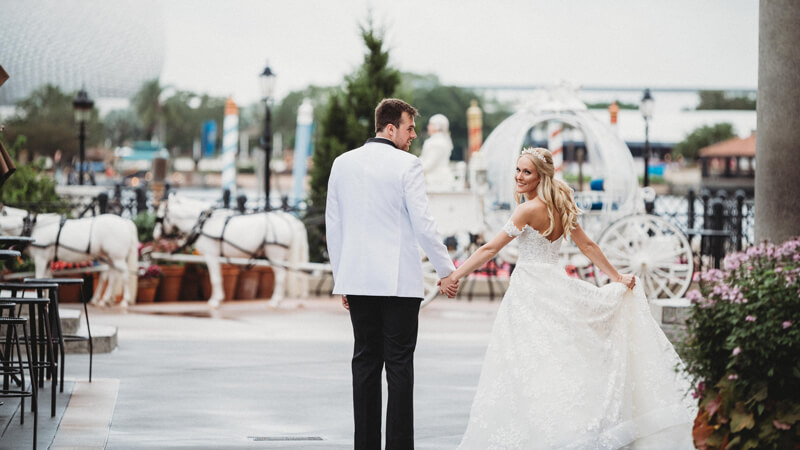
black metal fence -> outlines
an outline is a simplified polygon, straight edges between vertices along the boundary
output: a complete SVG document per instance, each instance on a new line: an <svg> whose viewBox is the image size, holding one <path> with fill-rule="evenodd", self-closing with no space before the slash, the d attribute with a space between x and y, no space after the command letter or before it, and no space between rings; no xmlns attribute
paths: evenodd
<svg viewBox="0 0 800 450"><path fill-rule="evenodd" d="M693 245L696 257L699 262L698 270L712 267L719 268L722 260L726 254L744 249L754 243L754 199L746 197L745 192L739 189L732 195L723 189L713 193L703 188L698 195L691 189L686 197L672 196L657 196L653 206L653 213L669 221L681 229Z"/></svg>
<svg viewBox="0 0 800 450"><path fill-rule="evenodd" d="M744 249L754 243L754 199L746 197L744 191L738 190L732 194L720 189L713 193L703 188L698 195L692 190L685 196L657 196L652 204L647 206L649 211L671 222L684 232L692 245L698 265L697 270L713 267L718 268L726 254ZM85 217L109 213L131 218L142 212L152 212L155 204L152 191L146 187L126 188L116 184L111 192L102 192L92 199L79 203L62 202L56 205L32 204L9 205L35 212L53 211L70 212L73 217ZM284 200L279 209L298 213L309 228L320 228L324 219L323 212L310 210L297 211ZM247 208L247 198L242 194L232 200L229 192L224 191L218 203L227 209L235 201L234 208L242 212L259 209L262 205L258 205L254 208ZM168 195L171 187L167 183L164 188L164 196Z"/></svg>

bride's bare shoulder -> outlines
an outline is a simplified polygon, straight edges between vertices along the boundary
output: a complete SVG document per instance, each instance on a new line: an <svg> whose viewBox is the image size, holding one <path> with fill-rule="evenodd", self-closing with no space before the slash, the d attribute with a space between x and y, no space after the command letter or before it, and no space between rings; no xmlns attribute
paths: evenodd
<svg viewBox="0 0 800 450"><path fill-rule="evenodd" d="M544 202L543 202L537 198L535 198L522 203L518 206L519 212L531 218L533 218L543 214L547 217L547 207Z"/></svg>
<svg viewBox="0 0 800 450"><path fill-rule="evenodd" d="M515 223L522 223L527 224L533 227L541 221L542 217L547 218L547 209L544 203L536 199L532 199L518 205L514 211L513 215Z"/></svg>

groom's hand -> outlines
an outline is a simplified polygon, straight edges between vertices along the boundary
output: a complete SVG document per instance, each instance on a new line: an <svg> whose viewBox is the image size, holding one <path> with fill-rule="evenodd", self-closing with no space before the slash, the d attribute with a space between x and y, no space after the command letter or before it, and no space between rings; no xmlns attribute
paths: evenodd
<svg viewBox="0 0 800 450"><path fill-rule="evenodd" d="M342 304L345 309L349 311L349 303L345 295L342 295Z"/></svg>
<svg viewBox="0 0 800 450"><path fill-rule="evenodd" d="M439 280L436 284L440 286L440 294L445 294L450 298L454 298L457 293L459 285L459 280L454 280L448 276Z"/></svg>

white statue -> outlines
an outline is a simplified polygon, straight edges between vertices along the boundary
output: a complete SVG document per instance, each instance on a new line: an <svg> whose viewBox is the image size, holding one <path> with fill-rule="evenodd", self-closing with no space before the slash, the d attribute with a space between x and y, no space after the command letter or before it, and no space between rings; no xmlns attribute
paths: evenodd
<svg viewBox="0 0 800 450"><path fill-rule="evenodd" d="M424 141L420 157L424 172L427 191L449 191L454 189L454 177L450 167L450 156L453 149L453 144L450 136L448 119L443 114L434 114L429 120L427 129L429 137Z"/></svg>

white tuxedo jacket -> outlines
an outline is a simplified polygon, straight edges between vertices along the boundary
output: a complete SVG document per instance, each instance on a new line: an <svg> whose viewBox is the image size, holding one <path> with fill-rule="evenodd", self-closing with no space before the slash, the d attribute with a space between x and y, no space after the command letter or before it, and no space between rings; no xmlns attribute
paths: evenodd
<svg viewBox="0 0 800 450"><path fill-rule="evenodd" d="M334 277L334 294L412 297L422 298L424 294L420 246L428 257L440 278L448 275L455 269L429 212L422 166L417 156L393 147L387 139L377 143L372 138L363 146L345 153L334 160L329 180L326 209L327 246Z"/></svg>

